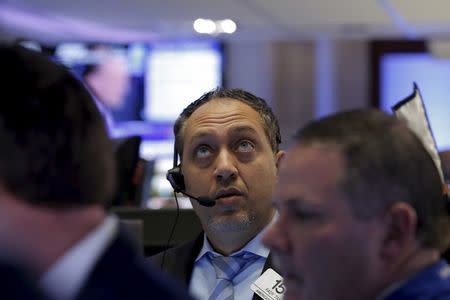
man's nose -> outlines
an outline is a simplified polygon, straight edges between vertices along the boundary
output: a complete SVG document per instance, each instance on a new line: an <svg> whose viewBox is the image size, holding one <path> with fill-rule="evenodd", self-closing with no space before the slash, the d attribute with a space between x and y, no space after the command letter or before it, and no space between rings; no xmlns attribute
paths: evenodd
<svg viewBox="0 0 450 300"><path fill-rule="evenodd" d="M225 149L220 151L220 152L216 159L216 165L215 169L214 174L216 178L219 182L227 182L237 178L238 170L236 166L235 156L228 150Z"/></svg>

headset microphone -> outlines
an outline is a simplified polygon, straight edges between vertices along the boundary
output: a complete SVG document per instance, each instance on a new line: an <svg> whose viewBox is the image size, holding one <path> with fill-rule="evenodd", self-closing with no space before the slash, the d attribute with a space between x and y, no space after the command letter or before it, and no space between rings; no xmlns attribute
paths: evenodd
<svg viewBox="0 0 450 300"><path fill-rule="evenodd" d="M215 205L216 203L216 201L215 200L205 196L195 197L181 190L177 192L179 192L195 200L201 205L207 207L211 207Z"/></svg>

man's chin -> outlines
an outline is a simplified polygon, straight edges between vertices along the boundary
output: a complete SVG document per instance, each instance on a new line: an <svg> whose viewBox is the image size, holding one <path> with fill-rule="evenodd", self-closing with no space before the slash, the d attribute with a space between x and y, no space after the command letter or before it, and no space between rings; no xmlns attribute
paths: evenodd
<svg viewBox="0 0 450 300"><path fill-rule="evenodd" d="M237 214L226 214L212 217L208 222L208 227L213 230L218 231L229 232L237 231L235 232L246 230L250 227L252 223L249 217L246 214L245 216Z"/></svg>
<svg viewBox="0 0 450 300"><path fill-rule="evenodd" d="M301 300L305 299L306 300L310 300L309 297L305 297L305 288L303 280L300 279L300 277L294 276L285 273L284 278L284 283L286 288L286 292L283 299L286 300ZM286 268L281 268L284 269L288 269Z"/></svg>

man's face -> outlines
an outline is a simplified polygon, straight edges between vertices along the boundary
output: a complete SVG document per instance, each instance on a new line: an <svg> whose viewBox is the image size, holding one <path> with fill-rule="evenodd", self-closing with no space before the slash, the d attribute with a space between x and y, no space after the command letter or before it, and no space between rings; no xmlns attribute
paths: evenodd
<svg viewBox="0 0 450 300"><path fill-rule="evenodd" d="M271 202L271 197L277 177L277 162L283 153L274 154L264 130L260 116L256 111L249 106L236 100L212 100L201 106L192 114L185 124L182 159L182 171L185 179L186 191L195 196L207 196L216 200L216 206L206 208L193 201L193 206L206 232L239 232L244 231L251 234L256 234L270 221L274 211Z"/></svg>
<svg viewBox="0 0 450 300"><path fill-rule="evenodd" d="M287 155L280 168L279 181L274 194L274 202L280 214L275 224L270 227L263 237L263 242L270 247L282 272L287 290L285 300L328 300L343 299L350 300L373 299L381 266L378 259L380 245L382 238L378 218L365 221L354 218L349 202L342 194L338 186L339 180L343 177L344 163L343 159L338 151L317 144L310 146L295 146Z"/></svg>

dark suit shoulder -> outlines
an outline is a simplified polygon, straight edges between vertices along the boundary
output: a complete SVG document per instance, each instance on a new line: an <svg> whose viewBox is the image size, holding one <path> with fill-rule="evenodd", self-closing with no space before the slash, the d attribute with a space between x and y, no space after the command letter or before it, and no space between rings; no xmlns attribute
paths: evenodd
<svg viewBox="0 0 450 300"><path fill-rule="evenodd" d="M143 257L136 252L126 233L121 231L119 235L107 249L96 264L88 277L85 285L81 290L76 300L87 299L173 299L191 299L188 294L186 289L169 278L152 266L147 263Z"/></svg>
<svg viewBox="0 0 450 300"><path fill-rule="evenodd" d="M151 262L157 266L160 266L163 258L165 254L165 260L173 260L178 257L183 257L187 255L185 254L190 254L197 247L195 247L197 243L197 239L192 240L174 247L168 249L168 250L160 252L152 256L148 257L148 258ZM201 247L197 250L200 251Z"/></svg>
<svg viewBox="0 0 450 300"><path fill-rule="evenodd" d="M195 239L169 249L164 254L164 251L148 258L149 261L156 267L168 274L176 278L187 286L190 280L195 260L203 245L203 232Z"/></svg>
<svg viewBox="0 0 450 300"><path fill-rule="evenodd" d="M0 260L0 280L2 288L1 294L3 299L14 299L18 300L39 299L47 299L42 290L38 287L38 283L36 278L32 277L28 270L20 264L12 263L9 258L7 259L2 257Z"/></svg>

